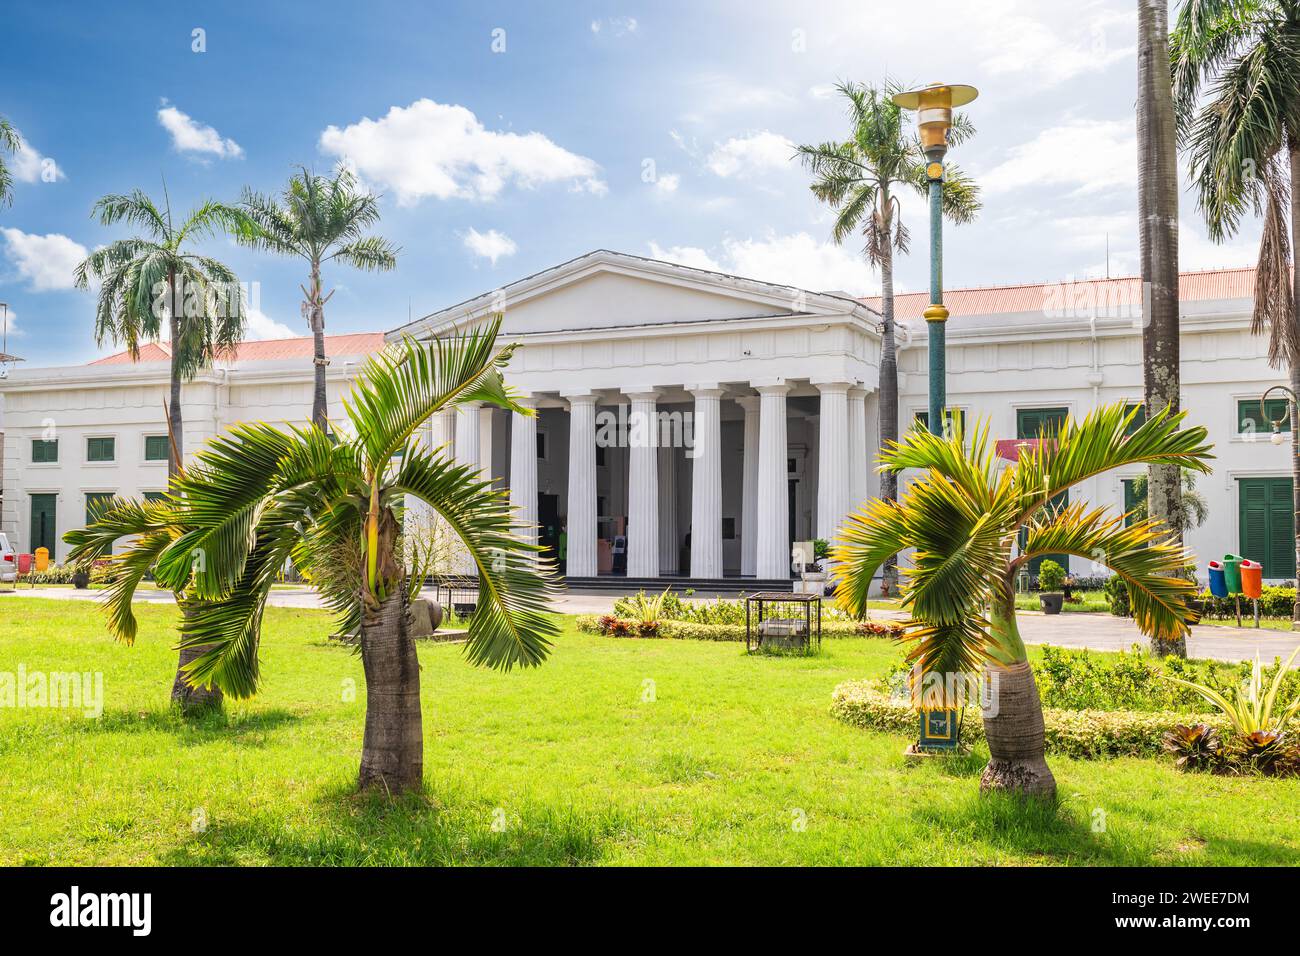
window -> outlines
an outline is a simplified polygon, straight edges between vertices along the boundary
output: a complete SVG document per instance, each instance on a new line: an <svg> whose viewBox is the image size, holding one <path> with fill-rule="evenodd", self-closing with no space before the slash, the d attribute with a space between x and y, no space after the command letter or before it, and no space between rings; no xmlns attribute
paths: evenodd
<svg viewBox="0 0 1300 956"><path fill-rule="evenodd" d="M86 497L86 524L88 525L94 522L113 499L115 495L111 492L87 492Z"/></svg>
<svg viewBox="0 0 1300 956"><path fill-rule="evenodd" d="M169 444L167 435L150 435L145 437L145 461L167 461L169 457Z"/></svg>
<svg viewBox="0 0 1300 956"><path fill-rule="evenodd" d="M1068 409L1063 407L1052 407L1048 408L1018 408L1016 413L1017 429L1016 439L1036 439L1056 434L1063 426L1068 414Z"/></svg>
<svg viewBox="0 0 1300 956"><path fill-rule="evenodd" d="M1289 578L1295 575L1295 540L1292 483L1291 478L1241 478L1239 482L1239 530L1240 554L1263 565L1263 577L1273 579Z"/></svg>
<svg viewBox="0 0 1300 956"><path fill-rule="evenodd" d="M1129 423L1125 430L1125 437L1130 436L1145 423L1146 417L1145 406L1140 404L1133 403L1126 405L1125 410L1126 414L1132 414L1136 408L1137 413Z"/></svg>
<svg viewBox="0 0 1300 956"><path fill-rule="evenodd" d="M87 439L87 462L111 462L115 460L115 439L111 437L92 437Z"/></svg>
<svg viewBox="0 0 1300 956"><path fill-rule="evenodd" d="M1141 502L1137 493L1136 485L1137 479L1122 479L1123 493L1123 510L1125 514L1125 526L1131 525L1135 517L1131 513Z"/></svg>
<svg viewBox="0 0 1300 956"><path fill-rule="evenodd" d="M1238 426L1238 433L1243 434L1257 433L1267 435L1272 433L1272 422L1278 421L1280 430L1285 433L1290 433L1289 402L1286 398L1271 398L1264 402L1262 419L1259 399L1242 399L1237 402Z"/></svg>
<svg viewBox="0 0 1300 956"><path fill-rule="evenodd" d="M143 493L143 499L147 502L159 502L166 499L166 493L161 491L147 491Z"/></svg>
<svg viewBox="0 0 1300 956"><path fill-rule="evenodd" d="M34 439L32 445L31 460L33 464L54 463L58 462L58 439Z"/></svg>
<svg viewBox="0 0 1300 956"><path fill-rule="evenodd" d="M546 460L548 456L547 453L547 433L539 430L536 434L536 455L539 460Z"/></svg>

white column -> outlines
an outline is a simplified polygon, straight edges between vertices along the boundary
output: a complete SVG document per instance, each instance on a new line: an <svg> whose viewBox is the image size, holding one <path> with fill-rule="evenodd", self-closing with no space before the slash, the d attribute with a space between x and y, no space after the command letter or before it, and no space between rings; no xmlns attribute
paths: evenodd
<svg viewBox="0 0 1300 956"><path fill-rule="evenodd" d="M498 479L493 470L493 426L495 406L485 404L480 407L478 415L479 429L479 466L484 478Z"/></svg>
<svg viewBox="0 0 1300 956"><path fill-rule="evenodd" d="M848 417L849 439L848 443L849 463L849 511L856 511L863 505L868 496L868 473L870 466L867 455L866 434L866 389L855 386L848 391Z"/></svg>
<svg viewBox="0 0 1300 956"><path fill-rule="evenodd" d="M441 455L449 459L454 459L454 445L456 412L453 408L441 410L432 416L430 422L430 449L436 453L441 448Z"/></svg>
<svg viewBox="0 0 1300 956"><path fill-rule="evenodd" d="M676 468L678 453L676 448L666 444L658 449L659 516L659 569L661 574L675 574L679 572L680 552L680 538L678 524Z"/></svg>
<svg viewBox="0 0 1300 956"><path fill-rule="evenodd" d="M537 539L538 470L537 457L537 416L511 413L511 432L509 486L510 501L519 535L529 542L535 543ZM534 408L531 397L524 396L517 399L519 405Z"/></svg>
<svg viewBox="0 0 1300 956"><path fill-rule="evenodd" d="M653 390L626 392L631 401L629 420L629 476L627 550L627 576L632 577L657 577L659 573L658 459L657 452L658 437L657 400L659 393Z"/></svg>
<svg viewBox="0 0 1300 956"><path fill-rule="evenodd" d="M831 542L836 538L848 507L849 485L848 383L842 382L815 383L820 393L820 426L818 448L817 537Z"/></svg>
<svg viewBox="0 0 1300 956"><path fill-rule="evenodd" d="M715 384L690 388L694 398L694 445L689 453L692 459L692 515L691 576L697 578L722 578L722 525L720 400L725 391Z"/></svg>
<svg viewBox="0 0 1300 956"><path fill-rule="evenodd" d="M481 467L480 454L480 435L479 410L482 402L471 402L456 406L455 438L456 463L477 469Z"/></svg>
<svg viewBox="0 0 1300 956"><path fill-rule="evenodd" d="M789 578L791 566L788 507L786 396L790 386L783 383L757 386L760 397L760 430L756 512L757 536L756 575L761 578Z"/></svg>
<svg viewBox="0 0 1300 956"><path fill-rule="evenodd" d="M567 562L566 577L593 577L597 575L597 503L595 425L596 396L591 394L568 395L570 416L567 521Z"/></svg>
<svg viewBox="0 0 1300 956"><path fill-rule="evenodd" d="M741 527L742 575L753 576L756 571L757 541L757 494L760 430L759 405L761 399L757 396L745 396L737 399L738 404L744 409L743 456L743 477Z"/></svg>

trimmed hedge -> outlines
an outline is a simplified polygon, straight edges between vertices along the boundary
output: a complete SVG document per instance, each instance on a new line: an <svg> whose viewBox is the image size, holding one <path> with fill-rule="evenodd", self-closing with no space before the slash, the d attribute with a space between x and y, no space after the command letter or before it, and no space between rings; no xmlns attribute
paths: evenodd
<svg viewBox="0 0 1300 956"><path fill-rule="evenodd" d="M656 622L653 629L648 629L641 622L607 615L580 615L577 620L577 628L580 632L625 637L652 637L712 641L745 641L745 625L706 623L678 620L663 620ZM867 636L894 638L901 634L903 625L894 621L823 621L822 634L823 638Z"/></svg>
<svg viewBox="0 0 1300 956"><path fill-rule="evenodd" d="M1215 718L1187 713L1044 709L1045 743L1048 752L1077 758L1092 759L1127 756L1154 757L1164 753L1163 736L1176 725L1199 722L1210 724ZM842 683L833 692L831 710L833 717L853 726L914 736L918 726L917 713L910 706L894 701L870 681L859 680ZM962 737L967 743L984 739L983 723L978 708L967 708L962 726Z"/></svg>

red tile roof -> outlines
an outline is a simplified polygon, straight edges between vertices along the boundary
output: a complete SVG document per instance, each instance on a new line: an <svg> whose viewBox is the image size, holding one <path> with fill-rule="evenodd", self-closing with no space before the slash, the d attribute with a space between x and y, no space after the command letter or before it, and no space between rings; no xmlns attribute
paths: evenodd
<svg viewBox="0 0 1300 956"><path fill-rule="evenodd" d="M1040 283L944 290L944 304L953 318L1008 313L1039 313L1068 304L1057 301L1063 291L1072 295L1082 286L1089 286L1090 300L1118 305L1140 305L1142 298L1141 279L1135 276L1106 279L1084 279L1065 282ZM1253 299L1255 267L1249 266L1231 269L1185 272L1180 274L1180 301L1225 299ZM929 302L928 291L895 295L895 318L900 319L920 319ZM881 307L881 297L869 297L858 300L878 311Z"/></svg>
<svg viewBox="0 0 1300 956"><path fill-rule="evenodd" d="M223 360L239 363L263 361L281 361L297 359L312 359L314 352L313 337L296 337L287 339L248 341L240 344L234 351L234 355ZM342 335L327 335L325 339L326 354L331 356L350 355L365 355L381 350L384 345L384 333L368 332ZM168 361L170 357L170 344L150 342L140 347L138 362L143 363ZM88 363L92 365L116 365L131 364L133 360L128 352L122 352Z"/></svg>

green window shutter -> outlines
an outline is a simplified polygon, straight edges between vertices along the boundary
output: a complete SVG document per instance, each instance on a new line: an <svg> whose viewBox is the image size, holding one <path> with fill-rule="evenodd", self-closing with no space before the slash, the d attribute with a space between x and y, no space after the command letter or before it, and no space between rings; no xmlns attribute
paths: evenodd
<svg viewBox="0 0 1300 956"><path fill-rule="evenodd" d="M94 522L115 496L113 493L93 493L86 493L86 524L88 525Z"/></svg>
<svg viewBox="0 0 1300 956"><path fill-rule="evenodd" d="M91 462L111 462L115 460L115 439L111 437L94 437L87 439L87 460Z"/></svg>
<svg viewBox="0 0 1300 956"><path fill-rule="evenodd" d="M169 456L168 439L166 435L151 435L145 437L145 461L166 461Z"/></svg>
<svg viewBox="0 0 1300 956"><path fill-rule="evenodd" d="M1017 410L1017 439L1035 439L1055 434L1061 429L1068 415L1068 409L1063 407L1051 407L1047 408L1022 408Z"/></svg>
<svg viewBox="0 0 1300 956"><path fill-rule="evenodd" d="M1125 519L1125 526L1131 525L1133 518L1129 513L1139 505L1140 501L1135 489L1136 479L1126 479L1122 481L1123 489L1123 510L1127 516Z"/></svg>
<svg viewBox="0 0 1300 956"><path fill-rule="evenodd" d="M1138 404L1128 404L1125 410L1127 414L1131 413L1136 409L1137 413L1129 424L1125 430L1125 437L1130 436L1145 423L1146 419L1145 406Z"/></svg>
<svg viewBox="0 0 1300 956"><path fill-rule="evenodd" d="M1295 552L1294 517L1291 478L1244 478L1239 480L1239 511L1240 551L1243 556L1263 564L1263 577L1277 579L1295 577Z"/></svg>
<svg viewBox="0 0 1300 956"><path fill-rule="evenodd" d="M1280 422L1280 431L1290 432L1289 409L1288 399L1283 398L1271 398L1264 403L1262 420L1259 400L1253 399L1239 400L1237 405L1238 415L1238 433L1244 433L1271 434L1273 421Z"/></svg>
<svg viewBox="0 0 1300 956"><path fill-rule="evenodd" d="M32 443L32 463L56 463L58 459L58 439L34 439Z"/></svg>
<svg viewBox="0 0 1300 956"><path fill-rule="evenodd" d="M166 499L166 493L159 491L148 491L143 493L143 499L147 502L159 502Z"/></svg>

